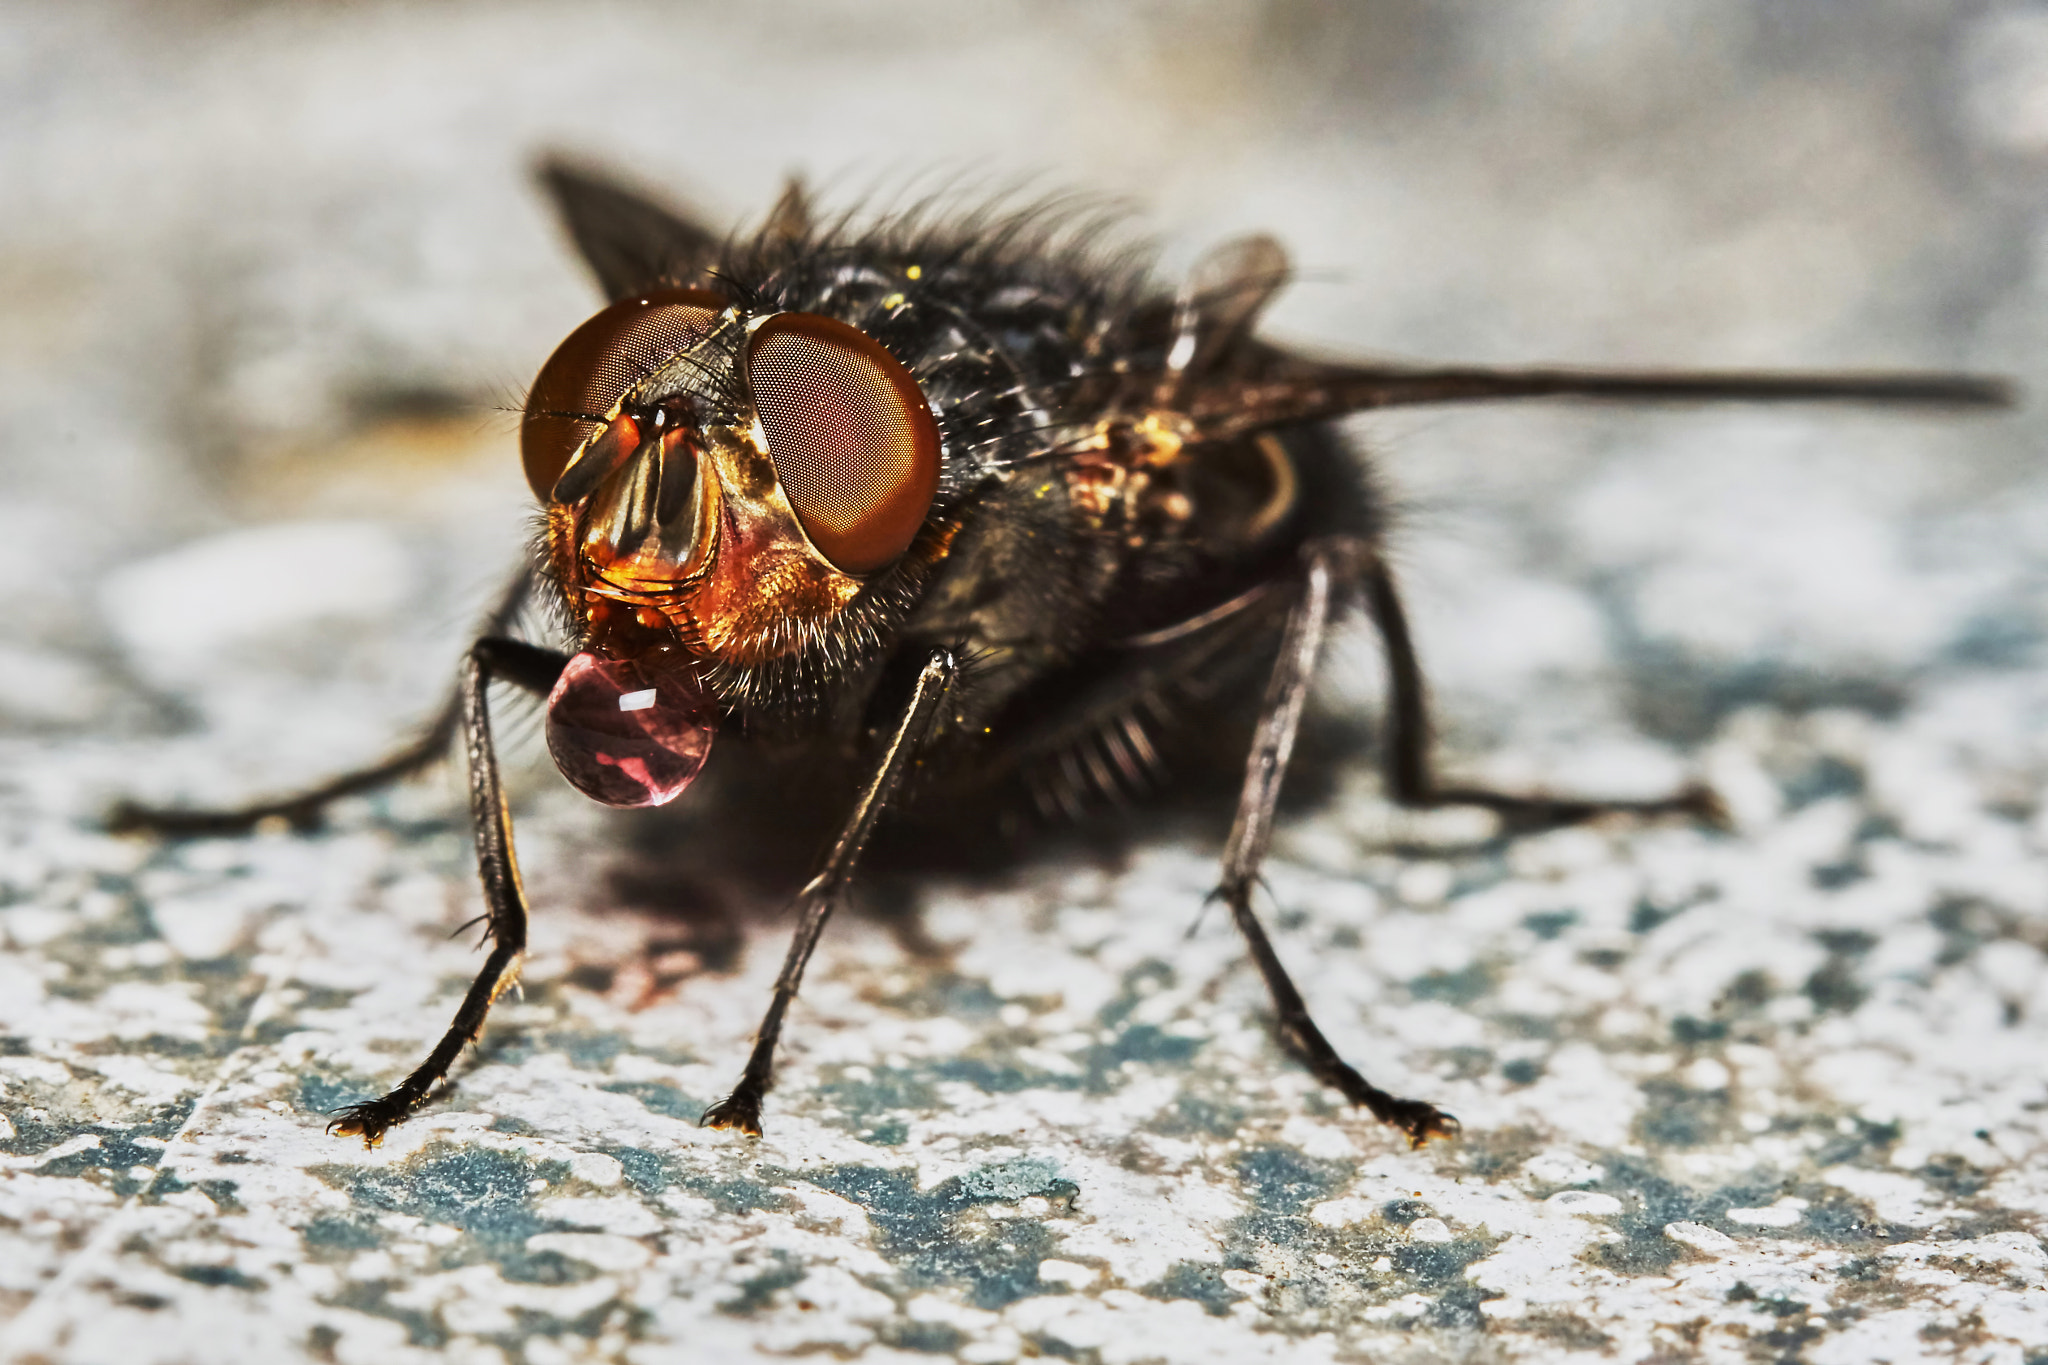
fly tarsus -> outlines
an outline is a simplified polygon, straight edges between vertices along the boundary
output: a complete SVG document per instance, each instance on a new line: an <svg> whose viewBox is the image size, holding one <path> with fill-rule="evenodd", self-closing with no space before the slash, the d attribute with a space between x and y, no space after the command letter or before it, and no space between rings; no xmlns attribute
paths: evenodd
<svg viewBox="0 0 2048 1365"><path fill-rule="evenodd" d="M730 1096L707 1109L700 1120L699 1127L718 1129L735 1129L751 1137L761 1137L760 1109L763 1097L758 1088L743 1080Z"/></svg>
<svg viewBox="0 0 2048 1365"><path fill-rule="evenodd" d="M1461 1135L1461 1125L1455 1116L1448 1114L1425 1102L1410 1100L1396 1101L1397 1114L1386 1121L1408 1134L1411 1149L1421 1149L1431 1138L1454 1139Z"/></svg>
<svg viewBox="0 0 2048 1365"><path fill-rule="evenodd" d="M1398 1097L1372 1084L1357 1070L1340 1057L1315 1024L1299 994L1276 957L1247 900L1232 899L1232 907L1252 949L1254 959L1266 981L1277 1009L1277 1036L1284 1050L1303 1064L1320 1081L1343 1094L1348 1101L1369 1111L1377 1120L1406 1134L1412 1148L1422 1148L1431 1138L1456 1138L1460 1132L1459 1120L1426 1101Z"/></svg>
<svg viewBox="0 0 2048 1365"><path fill-rule="evenodd" d="M125 799L116 803L104 817L104 826L112 833L146 833L172 838L208 837L246 834L268 820L281 819L300 834L320 828L328 806L340 799L385 787L440 761L463 723L463 699L460 685L420 736L377 762L291 795L231 808L197 809L152 806ZM531 571L520 569L488 617L488 629L481 643L499 664L498 675L544 697L561 667L546 674L548 652L496 637L509 627L524 605L530 587ZM544 686L535 680L545 675Z"/></svg>
<svg viewBox="0 0 2048 1365"><path fill-rule="evenodd" d="M389 1129L404 1121L424 1098L402 1090L375 1099L343 1107L326 1131L332 1135L345 1137L360 1136L366 1149L373 1149L380 1145Z"/></svg>
<svg viewBox="0 0 2048 1365"><path fill-rule="evenodd" d="M286 797L225 809L190 809L153 807L126 800L118 802L105 817L106 828L115 833L150 833L172 838L218 836L248 833L267 820L282 819L300 834L319 828L330 805L340 799L381 788L417 772L441 758L458 726L460 692L421 737L374 765L335 777L317 786Z"/></svg>
<svg viewBox="0 0 2048 1365"><path fill-rule="evenodd" d="M1664 810L1656 812L1687 816L1710 828L1721 831L1733 831L1734 825L1733 816L1726 803L1716 790L1707 784L1695 782L1687 785L1661 804Z"/></svg>
<svg viewBox="0 0 2048 1365"><path fill-rule="evenodd" d="M1404 1133L1412 1149L1420 1149L1432 1138L1454 1139L1460 1135L1461 1127L1457 1118L1424 1101L1396 1097L1366 1081L1360 1073L1328 1051L1328 1044L1321 1045L1327 1054L1326 1065L1317 1065L1318 1060L1298 1053L1318 1078L1338 1090L1352 1103L1368 1110L1379 1121Z"/></svg>
<svg viewBox="0 0 2048 1365"><path fill-rule="evenodd" d="M171 837L197 837L245 834L269 818L283 818L295 831L304 832L317 828L321 822L325 803L322 795L309 798L226 810L158 808L126 800L116 803L104 817L104 827L113 834L148 833Z"/></svg>
<svg viewBox="0 0 2048 1365"><path fill-rule="evenodd" d="M1450 786L1433 789L1405 803L1423 808L1468 805L1493 811L1510 834L1526 834L1579 824L1611 815L1640 819L1683 818L1718 830L1732 829L1732 819L1724 802L1712 788L1695 782L1666 797L1641 800L1564 798L1498 792L1488 788Z"/></svg>

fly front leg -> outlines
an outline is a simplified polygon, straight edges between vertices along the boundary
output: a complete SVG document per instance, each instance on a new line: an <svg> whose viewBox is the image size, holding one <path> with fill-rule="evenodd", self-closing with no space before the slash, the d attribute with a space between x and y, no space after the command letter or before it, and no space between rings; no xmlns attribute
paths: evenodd
<svg viewBox="0 0 2048 1365"><path fill-rule="evenodd" d="M1665 797L1642 800L1567 798L1503 792L1485 787L1441 783L1431 757L1432 731L1426 687L1394 576L1376 549L1363 541L1334 542L1347 551L1368 612L1382 639L1388 673L1388 712L1384 742L1384 764L1389 795L1400 804L1420 808L1470 804L1495 811L1511 831L1526 832L1579 823L1610 813L1646 817L1677 815L1724 825L1728 816L1718 797L1706 785L1693 784Z"/></svg>
<svg viewBox="0 0 2048 1365"><path fill-rule="evenodd" d="M114 832L149 832L175 837L218 836L245 833L267 819L282 818L297 830L316 827L328 805L341 798L387 785L422 770L443 757L462 720L463 699L459 684L426 730L418 738L377 763L337 777L303 792L237 807L210 810L153 807L126 800L117 803L108 813L105 824ZM531 572L522 569L486 618L483 636L493 639L509 629L525 604L531 585ZM529 682L505 673L507 680Z"/></svg>
<svg viewBox="0 0 2048 1365"><path fill-rule="evenodd" d="M491 947L486 962L463 999L450 1026L428 1057L394 1089L380 1098L345 1107L328 1131L363 1138L367 1148L378 1145L389 1128L403 1121L425 1102L433 1086L445 1077L464 1046L475 1040L495 999L516 980L527 942L528 909L516 862L510 817L503 795L489 717L488 684L496 677L545 696L569 660L565 655L508 639L484 638L473 647L465 661L457 698L468 763L469 790L480 878L487 908L485 940Z"/></svg>
<svg viewBox="0 0 2048 1365"><path fill-rule="evenodd" d="M761 1103L772 1082L774 1054L784 1018L826 923L853 874L873 827L920 747L936 726L943 702L958 673L958 663L950 650L935 650L920 673L899 724L817 875L804 887L797 898L798 926L741 1078L730 1096L704 1112L700 1126L737 1129L759 1137Z"/></svg>
<svg viewBox="0 0 2048 1365"><path fill-rule="evenodd" d="M1334 581L1344 559L1341 546L1317 545L1309 551L1302 593L1293 610L1263 700L1216 895L1227 903L1275 1003L1278 1038L1283 1047L1323 1082L1408 1136L1411 1146L1420 1147L1431 1137L1456 1135L1458 1121L1426 1102L1399 1098L1373 1085L1339 1056L1320 1031L1276 953L1251 904L1252 891L1270 844L1276 806L1320 650L1327 634Z"/></svg>

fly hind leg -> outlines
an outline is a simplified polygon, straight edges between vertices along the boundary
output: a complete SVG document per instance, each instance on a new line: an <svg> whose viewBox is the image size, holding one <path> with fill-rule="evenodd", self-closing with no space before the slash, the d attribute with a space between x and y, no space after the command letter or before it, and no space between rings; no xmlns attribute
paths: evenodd
<svg viewBox="0 0 2048 1365"><path fill-rule="evenodd" d="M1315 1023L1253 909L1251 895L1270 844L1277 801L1338 587L1356 586L1386 644L1390 682L1387 764L1390 791L1399 802L1416 806L1475 804L1497 811L1515 829L1565 825L1615 811L1642 815L1681 814L1717 819L1720 803L1702 787L1659 800L1630 802L1557 799L1438 784L1429 762L1427 701L1421 674L1393 578L1371 544L1350 538L1313 542L1306 554L1306 571L1264 696L1216 895L1228 904L1274 1002L1279 1043L1319 1079L1407 1136L1412 1146L1458 1133L1457 1120L1428 1102L1401 1098L1377 1087L1339 1056Z"/></svg>
<svg viewBox="0 0 2048 1365"><path fill-rule="evenodd" d="M1469 804L1497 812L1507 830L1520 833L1580 823L1609 813L1642 817L1683 816L1719 825L1727 822L1726 810L1711 788L1693 783L1669 796L1644 800L1574 798L1504 792L1485 787L1443 783L1436 773L1431 754L1432 731L1426 687L1394 576L1376 549L1364 541L1347 540L1330 543L1342 550L1384 646L1388 678L1388 710L1384 740L1384 764L1388 793L1399 804L1420 809Z"/></svg>

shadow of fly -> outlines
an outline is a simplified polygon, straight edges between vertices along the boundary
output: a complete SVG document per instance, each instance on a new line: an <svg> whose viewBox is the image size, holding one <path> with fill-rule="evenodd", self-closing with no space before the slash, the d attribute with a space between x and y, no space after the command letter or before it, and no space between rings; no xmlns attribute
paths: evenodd
<svg viewBox="0 0 2048 1365"><path fill-rule="evenodd" d="M793 184L756 232L729 239L591 170L551 161L539 177L609 301L544 363L524 407L520 448L545 532L465 658L456 692L427 734L382 762L300 794L232 810L117 808L114 825L175 835L240 831L273 816L310 826L329 802L414 773L462 737L490 951L444 1037L390 1093L343 1109L331 1130L375 1143L425 1103L521 968L529 915L494 750L487 684L502 681L546 699L549 752L572 785L611 807L660 806L689 787L725 729L841 786L844 816L796 906L796 932L739 1082L701 1121L757 1135L784 1019L822 932L885 815L997 799L1072 818L1091 801L1155 788L1186 728L1175 697L1249 672L1243 698L1256 717L1217 885L1274 1000L1279 1044L1321 1080L1417 1144L1458 1131L1449 1113L1376 1087L1327 1043L1254 912L1253 894L1316 662L1335 620L1361 609L1383 642L1389 694L1382 746L1388 792L1408 807L1484 806L1514 831L1565 825L1606 813L1718 820L1719 804L1703 786L1640 802L1517 794L1441 780L1431 763L1426 689L1386 547L1387 511L1368 464L1338 436L1340 418L1381 407L1514 400L1828 402L1963 409L2009 406L2007 382L1952 374L1685 372L1360 364L1302 356L1258 336L1257 319L1291 273L1281 246L1259 235L1212 250L1176 290L1155 285L1143 260L1100 247L1102 223L1054 204L953 215L929 206L878 221L821 217ZM511 622L536 595L555 609L562 649L511 639Z"/></svg>

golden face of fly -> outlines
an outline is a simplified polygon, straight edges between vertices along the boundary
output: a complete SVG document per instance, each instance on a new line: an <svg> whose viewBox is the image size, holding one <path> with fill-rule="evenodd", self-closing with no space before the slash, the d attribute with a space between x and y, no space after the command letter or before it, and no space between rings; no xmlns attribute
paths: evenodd
<svg viewBox="0 0 2048 1365"><path fill-rule="evenodd" d="M546 505L550 559L580 619L583 650L550 701L550 743L565 774L591 795L614 805L660 804L680 793L704 760L717 712L703 680L707 668L757 666L804 648L859 596L867 579L901 559L924 524L939 487L940 444L930 407L905 367L873 338L834 318L790 312L751 316L704 291L668 288L615 302L572 333L543 367L533 387L522 424L522 453L529 484ZM690 761L675 763L679 743Z"/></svg>
<svg viewBox="0 0 2048 1365"><path fill-rule="evenodd" d="M582 512L556 503L550 510L551 526L559 526L573 549L573 581L581 585L592 623L602 623L626 607L643 630L672 631L703 662L748 666L764 662L796 647L859 594L862 581L831 563L810 542L756 430L713 427L661 454L661 472L611 480ZM654 520L652 534L638 533L649 522L640 506L671 470L677 459L690 460L695 482L669 521Z"/></svg>

